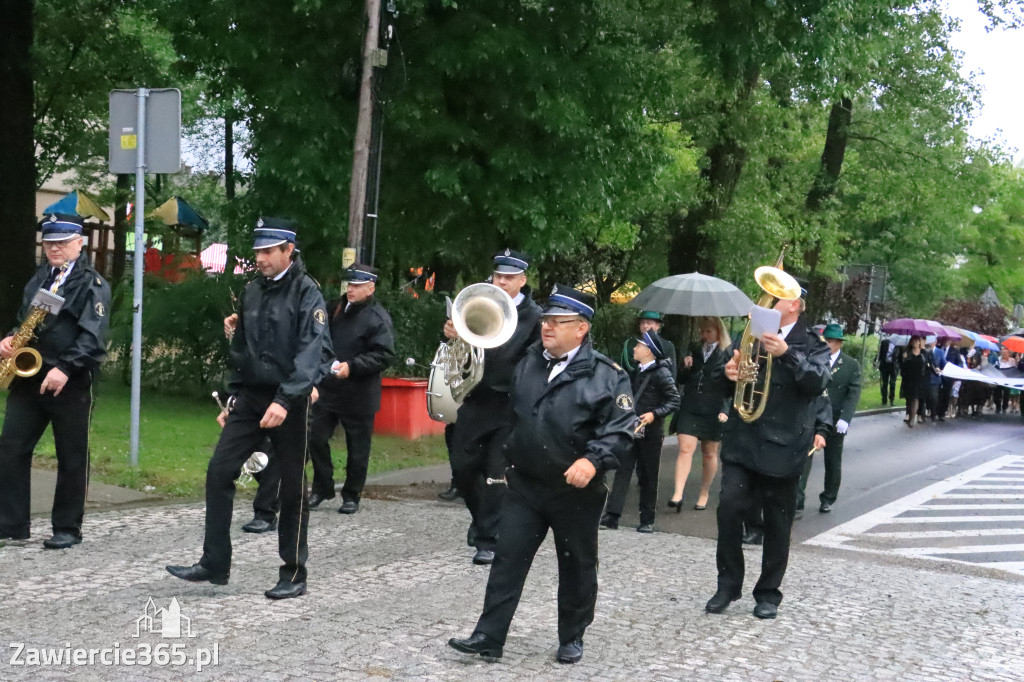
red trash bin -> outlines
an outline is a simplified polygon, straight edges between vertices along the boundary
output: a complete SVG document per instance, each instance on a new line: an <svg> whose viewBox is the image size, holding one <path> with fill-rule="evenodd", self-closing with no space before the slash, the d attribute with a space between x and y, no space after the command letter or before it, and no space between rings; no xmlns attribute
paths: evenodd
<svg viewBox="0 0 1024 682"><path fill-rule="evenodd" d="M382 377L382 388L381 407L375 418L374 431L379 434L392 435L411 440L427 435L436 435L444 433L445 424L431 419L426 409L426 391L428 384L427 379L392 377Z"/></svg>

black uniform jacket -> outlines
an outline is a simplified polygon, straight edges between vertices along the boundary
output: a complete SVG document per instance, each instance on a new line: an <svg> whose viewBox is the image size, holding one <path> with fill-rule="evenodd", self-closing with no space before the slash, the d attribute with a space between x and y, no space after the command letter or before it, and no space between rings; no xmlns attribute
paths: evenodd
<svg viewBox="0 0 1024 682"><path fill-rule="evenodd" d="M516 329L509 341L496 348L485 350L484 372L480 382L465 399L471 403L476 393L478 398L487 391L508 394L511 390L514 369L531 345L540 339L541 308L532 298L529 286L524 286L521 291L524 297L517 307L518 319Z"/></svg>
<svg viewBox="0 0 1024 682"><path fill-rule="evenodd" d="M861 369L858 361L841 351L831 369L831 381L827 390L827 394L831 403L833 424L843 420L849 423L855 414L861 391Z"/></svg>
<svg viewBox="0 0 1024 682"><path fill-rule="evenodd" d="M634 410L637 416L650 412L654 415L655 420L652 424L656 426L660 424L666 416L675 412L679 406L679 393L672 375L672 364L666 359L662 358L657 360L654 366L642 372L638 368L630 374L630 382L634 397Z"/></svg>
<svg viewBox="0 0 1024 682"><path fill-rule="evenodd" d="M828 346L808 328L801 317L785 339L789 347L783 355L773 360L768 400L763 415L752 423L743 422L734 408L724 430L721 452L722 460L732 462L766 475L781 477L794 477L800 474L813 440L818 409L823 404L815 401L828 386L831 377Z"/></svg>
<svg viewBox="0 0 1024 682"><path fill-rule="evenodd" d="M242 388L275 389L274 401L288 409L295 400L309 395L312 389L329 371L333 354L324 300L316 281L307 274L300 258L296 257L285 275L278 282L261 276L247 283L240 298L238 323L231 343L230 360L234 371L229 382L229 391L234 394Z"/></svg>
<svg viewBox="0 0 1024 682"><path fill-rule="evenodd" d="M570 364L549 383L547 379L549 372L541 343L533 344L516 368L511 398L515 416L515 425L507 443L508 459L517 472L548 487L569 487L563 474L578 458L585 457L598 469L591 486L603 485L603 472L619 468L619 458L632 446L635 415L628 376L619 366L593 349L587 339Z"/></svg>
<svg viewBox="0 0 1024 682"><path fill-rule="evenodd" d="M49 315L35 328L36 337L28 345L38 350L42 358L44 374L50 368L57 367L69 377L95 371L106 358L106 346L110 312L111 294L109 285L94 269L86 256L82 255L76 261L66 279L57 290L57 294L66 300L57 316ZM9 333L16 333L20 325L29 314L31 301L50 274L51 267L45 262L31 278L25 288L17 327Z"/></svg>
<svg viewBox="0 0 1024 682"><path fill-rule="evenodd" d="M390 314L372 297L362 302L345 306L349 302L344 298L330 302L327 308L331 311L330 332L335 357L340 362L348 362L350 369L349 378L341 379L332 374L323 379L318 388L322 405L333 411L351 414L374 414L379 410L381 398L381 372L393 362L395 356L393 327Z"/></svg>
<svg viewBox="0 0 1024 682"><path fill-rule="evenodd" d="M688 368L681 366L679 372L679 380L682 386L681 407L690 414L707 415L723 413L728 414L734 391L734 385L725 377L724 366L732 356L732 347L727 353L717 345L705 362L701 343L690 346L688 356L692 358L692 366Z"/></svg>

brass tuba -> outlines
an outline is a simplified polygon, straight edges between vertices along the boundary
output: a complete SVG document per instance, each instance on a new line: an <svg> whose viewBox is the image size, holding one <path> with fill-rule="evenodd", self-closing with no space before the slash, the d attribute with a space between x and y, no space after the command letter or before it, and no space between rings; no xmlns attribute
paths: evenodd
<svg viewBox="0 0 1024 682"><path fill-rule="evenodd" d="M510 339L517 326L518 314L511 297L499 287L484 282L468 286L460 291L451 306L450 317L460 337L442 343L434 356L427 392L427 408L431 419L454 424L457 411L465 397L482 379L484 368L484 349L499 347Z"/></svg>
<svg viewBox="0 0 1024 682"><path fill-rule="evenodd" d="M769 393L769 387L771 376L772 356L766 352L761 341L751 333L751 324L749 320L740 339L738 373L733 404L743 422L751 423L760 418L765 408ZM778 300L793 300L800 297L801 289L797 281L782 269L785 249L784 247L775 266L762 266L755 270L755 280L764 292L757 302L758 306L768 308ZM762 363L764 368L762 373L761 368Z"/></svg>

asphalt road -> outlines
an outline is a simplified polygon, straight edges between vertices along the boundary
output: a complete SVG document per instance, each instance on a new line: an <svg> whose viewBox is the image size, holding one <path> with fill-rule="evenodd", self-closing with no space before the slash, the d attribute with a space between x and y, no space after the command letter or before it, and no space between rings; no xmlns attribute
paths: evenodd
<svg viewBox="0 0 1024 682"><path fill-rule="evenodd" d="M916 492L1004 456L1024 456L1024 422L1019 415L986 414L977 418L952 419L942 423L928 423L909 428L902 422L903 412L855 418L844 447L843 476L839 499L830 514L819 514L817 495L822 489L824 469L821 456L817 454L807 489L807 511L794 523L793 542L804 542ZM719 482L715 480L707 510L698 511L693 508L700 485L701 468L699 448L685 490L685 505L681 513L668 509L666 503L671 497L676 454L675 438L667 438L662 458L656 530L713 539L717 534L715 515ZM626 529L637 524L637 501L635 483L626 504L620 527ZM1022 534L1017 540L1024 542L1024 523L1017 522ZM963 498L960 503L977 502L971 498ZM943 524L934 524L935 531L945 528ZM1000 508L1000 513L1013 512ZM1015 513L1024 516L1024 509Z"/></svg>

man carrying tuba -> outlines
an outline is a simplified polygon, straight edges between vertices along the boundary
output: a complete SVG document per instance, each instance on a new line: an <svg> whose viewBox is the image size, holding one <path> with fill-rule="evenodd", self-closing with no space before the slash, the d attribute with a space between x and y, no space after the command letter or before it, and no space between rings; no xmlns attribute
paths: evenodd
<svg viewBox="0 0 1024 682"><path fill-rule="evenodd" d="M92 380L105 358L111 296L109 286L83 255L83 219L78 215L51 214L42 223L42 250L46 260L26 286L18 327L0 341L0 355L5 361L13 357L19 337L40 355L35 365L18 373L11 382L0 441L0 539L27 539L29 535L31 461L33 449L48 425L52 425L58 463L58 473L52 513L53 536L43 543L45 548L67 548L81 542L89 468L89 426L92 404ZM32 303L41 292L48 301L48 313ZM39 321L33 328L27 322L35 311Z"/></svg>
<svg viewBox="0 0 1024 682"><path fill-rule="evenodd" d="M484 565L493 563L499 513L504 486L486 484L486 478L503 479L506 464L503 446L512 426L513 414L509 397L514 369L531 344L540 339L541 308L532 298L526 275L529 266L528 257L520 252L506 249L494 257L493 284L507 293L516 307L517 319L516 328L510 339L502 345L485 350L483 375L479 383L469 392L458 410L450 456L455 485L462 494L472 517L468 540L477 550L472 562ZM459 336L451 319L444 324L444 334L450 340Z"/></svg>
<svg viewBox="0 0 1024 682"><path fill-rule="evenodd" d="M808 328L801 315L805 308L805 300L801 297L779 300L774 307L781 315L779 332L762 334L763 350L773 358L763 413L751 422L741 419L735 406L731 409L721 446L722 483L719 507L717 553L718 589L705 608L708 613L719 613L741 596L744 577L744 560L742 546L743 522L752 516L754 504L762 507L764 524L762 573L753 591L756 604L753 614L760 619L775 619L782 594L779 588L787 566L791 529L795 511L797 483L815 437L816 401L830 381L829 350L823 341ZM729 381L737 382L740 353L738 349L723 369Z"/></svg>

